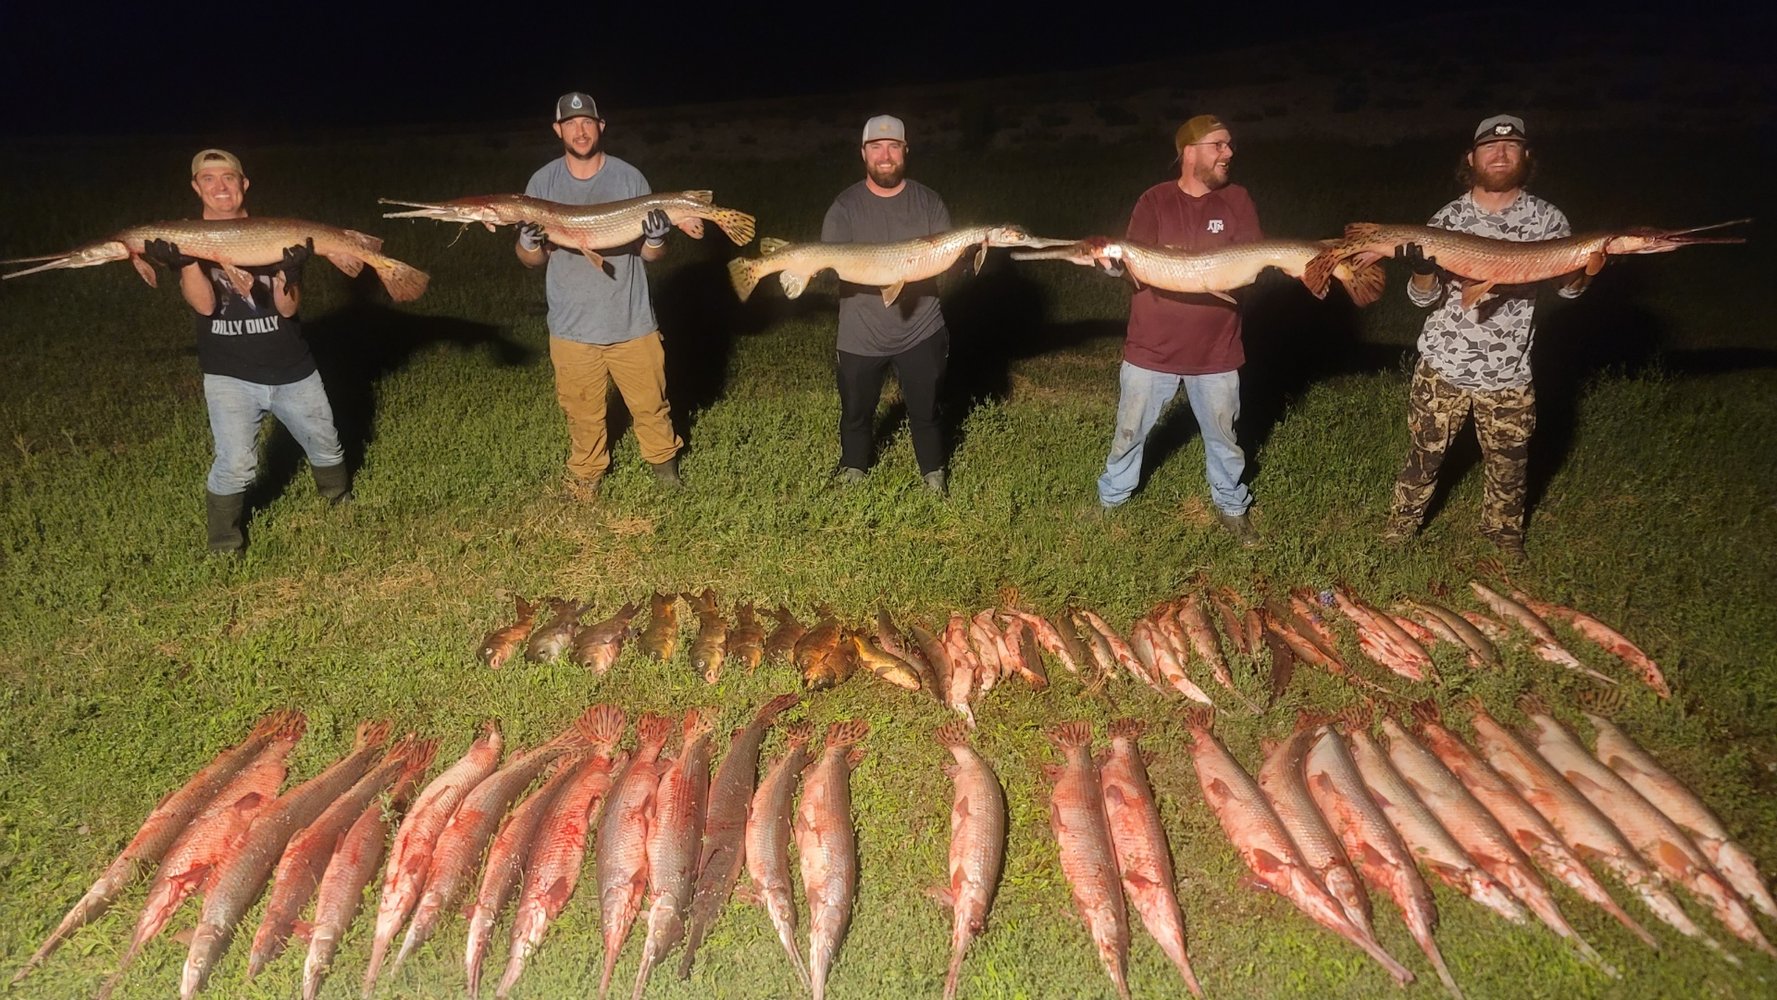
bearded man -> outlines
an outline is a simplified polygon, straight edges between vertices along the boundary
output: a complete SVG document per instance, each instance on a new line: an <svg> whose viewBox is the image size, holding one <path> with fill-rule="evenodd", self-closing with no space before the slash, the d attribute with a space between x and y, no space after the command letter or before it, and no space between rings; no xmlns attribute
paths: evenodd
<svg viewBox="0 0 1777 1000"><path fill-rule="evenodd" d="M1439 274L1434 257L1425 257L1420 246L1406 245L1397 252L1413 271L1407 294L1416 307L1434 307L1425 320L1417 345L1420 355L1409 390L1408 426L1411 442L1405 465L1396 481L1383 541L1397 545L1418 531L1435 488L1437 471L1451 442L1472 413L1483 457L1484 489L1480 532L1512 561L1522 560L1529 442L1535 423L1535 400L1530 361L1538 285L1497 286L1471 308L1462 307L1459 281ZM1525 190L1535 168L1524 122L1513 115L1495 115L1480 122L1458 171L1458 182L1468 190L1431 217L1431 227L1516 242L1558 239L1572 235L1567 218L1557 207ZM1557 287L1561 298L1578 297L1590 280L1582 271Z"/></svg>
<svg viewBox="0 0 1777 1000"><path fill-rule="evenodd" d="M677 455L684 444L673 429L666 389L663 342L652 308L643 263L661 259L671 224L665 212L657 209L647 214L640 243L604 251L605 272L579 253L548 243L540 226L521 226L515 252L526 268L546 267L546 292L550 355L555 375L558 401L566 415L570 438L566 487L570 498L592 499L609 464L606 404L609 385L614 382L631 415L641 455L664 484L680 487ZM574 91L557 99L553 129L563 145L563 155L537 170L526 186L525 195L571 205L594 205L649 195L652 189L638 168L604 151L601 143L606 124L591 96Z"/></svg>
<svg viewBox="0 0 1777 1000"><path fill-rule="evenodd" d="M1119 397L1113 441L1096 492L1105 511L1126 502L1139 485L1145 441L1168 405L1182 388L1204 439L1207 482L1219 522L1247 549L1261 541L1248 513L1253 499L1242 479L1246 465L1233 426L1239 414L1239 373L1244 357L1240 308L1220 298L1163 291L1146 286L1133 292L1123 358L1119 371ZM1137 201L1125 235L1132 241L1199 252L1263 238L1255 206L1245 188L1228 180L1234 145L1230 130L1217 116L1204 114L1184 122L1175 135L1180 174L1145 191Z"/></svg>

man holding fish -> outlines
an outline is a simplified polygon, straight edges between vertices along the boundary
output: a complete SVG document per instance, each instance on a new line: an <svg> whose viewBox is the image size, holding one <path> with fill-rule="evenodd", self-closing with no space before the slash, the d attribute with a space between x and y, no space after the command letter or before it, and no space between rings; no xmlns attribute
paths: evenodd
<svg viewBox="0 0 1777 1000"><path fill-rule="evenodd" d="M1244 361L1239 308L1229 296L1184 295L1141 286L1132 296L1127 337L1119 376L1120 392L1112 447L1097 485L1099 503L1107 510L1127 501L1139 484L1145 442L1166 407L1183 387L1205 442L1207 479L1219 522L1246 548L1257 547L1260 539L1248 513L1253 498L1241 479L1245 469L1244 453L1236 441L1234 424L1239 412L1239 367ZM1245 189L1229 181L1229 166L1234 150L1231 132L1217 116L1205 114L1190 118L1175 134L1180 176L1150 188L1136 201L1126 238L1146 244L1199 251L1262 239L1256 208Z"/></svg>
<svg viewBox="0 0 1777 1000"><path fill-rule="evenodd" d="M550 354L555 373L558 401L567 417L570 437L567 486L570 497L592 499L609 464L606 401L609 384L614 381L633 420L640 452L662 483L680 487L677 456L684 444L673 429L666 391L664 351L642 263L660 259L672 224L664 210L655 209L645 218L641 243L602 254L599 263L549 242L538 224L522 225L515 252L527 268L547 267L546 288ZM642 173L629 163L606 153L601 145L605 124L591 96L576 91L558 98L553 129L563 144L563 156L543 166L530 178L525 195L571 205L594 205L647 195L652 191Z"/></svg>
<svg viewBox="0 0 1777 1000"><path fill-rule="evenodd" d="M1428 258L1417 244L1405 244L1395 252L1413 271L1407 295L1417 307L1431 307L1418 340L1419 359L1410 386L1408 420L1411 443L1405 466L1395 482L1390 513L1382 538L1393 545L1417 533L1435 488L1437 472L1450 443L1472 412L1483 456L1484 484L1481 533L1510 558L1522 559L1529 440L1535 425L1535 396L1530 366L1537 284L1492 287L1491 294L1468 306L1458 280L1439 274L1435 255ZM1519 242L1560 239L1571 235L1570 225L1561 210L1524 190L1534 169L1524 121L1512 115L1496 115L1479 122L1457 177L1469 190L1431 217L1430 227ZM1579 296L1590 279L1589 271L1573 273L1557 290L1564 299Z"/></svg>

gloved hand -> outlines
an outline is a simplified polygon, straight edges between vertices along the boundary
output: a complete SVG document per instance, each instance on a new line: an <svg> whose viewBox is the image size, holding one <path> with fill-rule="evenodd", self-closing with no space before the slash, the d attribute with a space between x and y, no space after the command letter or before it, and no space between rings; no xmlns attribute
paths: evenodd
<svg viewBox="0 0 1777 1000"><path fill-rule="evenodd" d="M673 226L664 210L656 208L648 212L643 221L643 235L647 246L656 247L663 245L666 236Z"/></svg>
<svg viewBox="0 0 1777 1000"><path fill-rule="evenodd" d="M519 245L527 251L535 251L541 249L547 240L543 226L533 223L525 223L519 226Z"/></svg>
<svg viewBox="0 0 1777 1000"><path fill-rule="evenodd" d="M195 258L181 253L177 245L164 239L152 239L145 242L142 256L149 261L166 267L176 273L184 267L196 262Z"/></svg>
<svg viewBox="0 0 1777 1000"><path fill-rule="evenodd" d="M313 240L311 236L303 243L285 248L278 272L283 278L286 293L294 293L299 289L304 266L315 250Z"/></svg>
<svg viewBox="0 0 1777 1000"><path fill-rule="evenodd" d="M1425 256L1423 250L1419 245L1412 243L1406 243L1396 249L1394 257L1398 260L1406 264L1414 276L1425 276L1434 274L1437 270L1436 258Z"/></svg>

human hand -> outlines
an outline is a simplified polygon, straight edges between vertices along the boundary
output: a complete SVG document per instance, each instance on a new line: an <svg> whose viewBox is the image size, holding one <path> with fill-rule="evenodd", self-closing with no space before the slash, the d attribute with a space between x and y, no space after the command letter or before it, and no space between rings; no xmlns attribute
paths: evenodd
<svg viewBox="0 0 1777 1000"><path fill-rule="evenodd" d="M315 250L313 240L311 236L302 243L285 248L278 273L283 279L286 293L299 290L304 266Z"/></svg>
<svg viewBox="0 0 1777 1000"><path fill-rule="evenodd" d="M542 249L547 239L543 227L535 223L525 223L519 226L519 245L527 251L536 251Z"/></svg>
<svg viewBox="0 0 1777 1000"><path fill-rule="evenodd" d="M1405 263L1415 277L1433 275L1437 270L1436 257L1426 257L1422 247L1413 243L1406 243L1396 248L1394 256L1398 260Z"/></svg>
<svg viewBox="0 0 1777 1000"><path fill-rule="evenodd" d="M152 239L145 242L142 256L149 261L166 267L176 273L184 267L195 263L196 259L181 252L176 244L163 239Z"/></svg>
<svg viewBox="0 0 1777 1000"><path fill-rule="evenodd" d="M647 246L657 248L663 245L665 238L672 228L671 222L664 210L657 208L649 211L645 217L642 226L644 239Z"/></svg>

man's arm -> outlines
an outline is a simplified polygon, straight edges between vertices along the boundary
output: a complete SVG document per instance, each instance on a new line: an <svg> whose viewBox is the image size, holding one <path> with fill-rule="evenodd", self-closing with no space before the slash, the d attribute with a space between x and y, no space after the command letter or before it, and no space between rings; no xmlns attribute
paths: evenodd
<svg viewBox="0 0 1777 1000"><path fill-rule="evenodd" d="M179 268L180 291L188 304L198 315L211 316L216 312L217 304L214 287L204 274L202 262L195 262Z"/></svg>
<svg viewBox="0 0 1777 1000"><path fill-rule="evenodd" d="M1125 234L1126 238L1134 241L1151 245L1159 245L1158 216L1149 200L1144 196L1134 206Z"/></svg>
<svg viewBox="0 0 1777 1000"><path fill-rule="evenodd" d="M1571 226L1564 213L1550 205L1547 223L1542 239L1562 239L1572 235ZM1589 285L1593 276L1582 270L1568 277L1557 285L1557 294L1561 297L1567 299L1577 298Z"/></svg>
<svg viewBox="0 0 1777 1000"><path fill-rule="evenodd" d="M1410 244L1397 252L1397 257L1407 264L1412 273L1407 288L1409 302L1421 308L1430 307L1440 300L1443 294L1443 283L1437 270L1435 257L1426 257L1421 247ZM1430 228L1453 229L1453 211L1455 202L1441 210L1428 221Z"/></svg>
<svg viewBox="0 0 1777 1000"><path fill-rule="evenodd" d="M824 243L850 243L854 241L851 229L849 214L837 199L829 208L823 220L820 241Z"/></svg>

